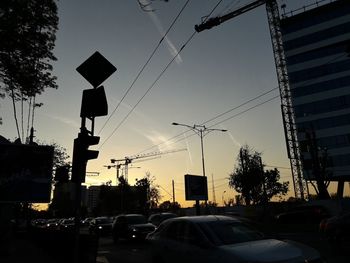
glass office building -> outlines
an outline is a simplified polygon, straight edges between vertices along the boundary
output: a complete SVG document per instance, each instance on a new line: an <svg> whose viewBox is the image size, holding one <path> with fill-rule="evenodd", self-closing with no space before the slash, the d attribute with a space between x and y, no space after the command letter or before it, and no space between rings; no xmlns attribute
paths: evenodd
<svg viewBox="0 0 350 263"><path fill-rule="evenodd" d="M281 28L294 113L297 131L297 138L302 157L304 179L315 180L315 167L319 166L317 172L324 172L330 181L350 181L350 0L337 0L308 10L304 10L291 16L284 16L281 20Z"/></svg>

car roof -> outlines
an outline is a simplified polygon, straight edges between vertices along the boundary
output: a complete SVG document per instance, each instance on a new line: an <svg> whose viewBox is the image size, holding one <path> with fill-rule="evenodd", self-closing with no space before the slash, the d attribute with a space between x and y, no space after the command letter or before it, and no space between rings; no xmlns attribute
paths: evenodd
<svg viewBox="0 0 350 263"><path fill-rule="evenodd" d="M134 213L135 214L122 214L115 216L118 217L130 217L139 216L146 217L142 214L138 214Z"/></svg>
<svg viewBox="0 0 350 263"><path fill-rule="evenodd" d="M239 219L231 216L215 215L204 215L200 216L191 216L177 217L166 220L169 221L188 221L196 223L212 222L223 221L227 221L242 222Z"/></svg>
<svg viewBox="0 0 350 263"><path fill-rule="evenodd" d="M157 216L169 215L173 215L177 216L177 214L170 212L158 212L160 213L155 213L150 215L150 217Z"/></svg>

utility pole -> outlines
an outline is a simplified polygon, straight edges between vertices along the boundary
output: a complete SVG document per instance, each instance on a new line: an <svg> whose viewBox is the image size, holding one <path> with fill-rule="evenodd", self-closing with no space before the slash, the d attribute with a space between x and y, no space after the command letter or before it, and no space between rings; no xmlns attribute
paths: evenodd
<svg viewBox="0 0 350 263"><path fill-rule="evenodd" d="M175 193L174 180L172 180L172 193L173 201L173 205L175 205Z"/></svg>
<svg viewBox="0 0 350 263"><path fill-rule="evenodd" d="M206 177L205 170L204 154L203 137L209 133L213 131L218 131L225 132L228 130L220 129L214 129L208 128L204 125L197 125L195 124L192 126L186 124L182 124L174 122L173 121L172 125L175 125L187 127L193 130L196 134L200 136L201 153L202 161L202 172L204 177ZM200 213L200 209L199 200L196 200L196 212L198 216ZM207 206L207 200L205 200L206 208Z"/></svg>
<svg viewBox="0 0 350 263"><path fill-rule="evenodd" d="M216 198L215 191L214 180L213 173L211 174L212 178L212 185L213 189L212 190L213 198L213 202L216 203Z"/></svg>
<svg viewBox="0 0 350 263"><path fill-rule="evenodd" d="M261 171L261 178L263 190L263 194L264 198L263 203L266 204L267 202L267 198L266 185L265 178L264 169L261 156L259 156L259 163Z"/></svg>

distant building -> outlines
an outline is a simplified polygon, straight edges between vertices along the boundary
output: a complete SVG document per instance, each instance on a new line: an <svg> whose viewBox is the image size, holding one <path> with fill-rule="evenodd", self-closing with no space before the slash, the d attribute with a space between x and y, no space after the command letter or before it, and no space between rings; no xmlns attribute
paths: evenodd
<svg viewBox="0 0 350 263"><path fill-rule="evenodd" d="M297 135L303 162L303 170L304 178L308 180L315 180L315 165L326 166L329 179L333 181L350 181L350 56L350 0L339 0L293 15L288 17L284 16L281 20L281 25L284 49L286 58L288 75L297 130Z"/></svg>
<svg viewBox="0 0 350 263"><path fill-rule="evenodd" d="M90 186L87 190L87 201L86 205L88 209L89 212L91 212L96 206L97 208L99 196L101 188L101 186Z"/></svg>

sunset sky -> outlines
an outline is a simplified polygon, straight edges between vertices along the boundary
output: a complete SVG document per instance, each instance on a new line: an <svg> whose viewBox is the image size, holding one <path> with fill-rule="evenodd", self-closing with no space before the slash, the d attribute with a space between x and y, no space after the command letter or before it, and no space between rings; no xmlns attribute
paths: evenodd
<svg viewBox="0 0 350 263"><path fill-rule="evenodd" d="M226 129L226 133L214 131L204 137L204 149L206 173L208 177L209 200L213 201L212 177L214 179L216 202L221 204L223 199L233 198L236 193L228 187L228 177L234 168L240 146L247 144L261 153L267 170L278 166L282 181L290 181L290 195L294 195L281 117L279 93L265 6L257 8L217 27L194 35L194 25L200 23L202 18L210 14L219 0L192 0L186 5L187 0L154 1L143 10L137 0L120 1L108 0L82 0L66 1L60 0L58 4L59 27L54 53L58 60L53 65L59 88L55 90L48 90L36 100L44 105L36 111L34 127L36 139L48 143L55 142L67 149L67 153L72 156L73 141L78 135L80 124L80 110L82 90L93 88L75 69L97 50L105 56L118 70L103 83L106 92L110 115L96 118L96 135L101 137L99 145L95 148L100 151L99 158L89 162L87 171L96 172L100 175L86 177L87 185L96 185L110 180L116 185L116 170L106 168L112 158L118 159L139 154L161 151L186 150L162 155L158 158L147 160L143 158L133 164L134 168L129 170L129 183L134 184L136 178L143 178L148 171L155 179L155 184L159 185L163 197L161 201L171 200L172 180L175 180L175 198L184 206L192 206L193 202L184 202L184 174L202 175L200 137L187 128L170 125L175 122L191 125L204 125L209 128ZM0 134L12 140L16 138L16 129L10 99L0 100L0 107L3 123L0 127ZM213 12L212 16L222 15L252 1L224 0ZM286 0L277 2L286 4L286 12L314 2L309 0ZM179 16L172 28L156 50L150 61L146 63L177 15ZM345 194L349 193L350 186L346 185ZM147 4L149 0L138 0L143 4ZM144 65L144 71L137 77ZM180 54L173 58L181 50Z"/></svg>

